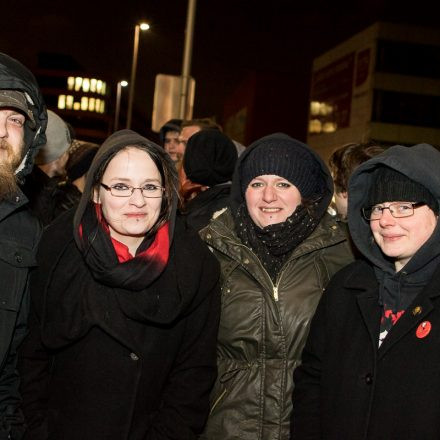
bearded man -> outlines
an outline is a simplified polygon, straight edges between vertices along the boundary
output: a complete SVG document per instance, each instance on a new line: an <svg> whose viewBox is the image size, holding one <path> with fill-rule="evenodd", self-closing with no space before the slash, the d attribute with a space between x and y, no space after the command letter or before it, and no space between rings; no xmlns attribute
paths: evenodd
<svg viewBox="0 0 440 440"><path fill-rule="evenodd" d="M34 157L40 145L46 143L45 132L47 121L47 114L43 99L35 79L31 72L16 60L0 52L0 281L0 439L21 439L25 429L20 409L19 378L16 368L17 358L17 349L25 335L27 314L29 305L28 282L28 274L35 264L35 254L40 232L39 222L30 215L26 208L27 199L18 187L25 175L31 171Z"/></svg>

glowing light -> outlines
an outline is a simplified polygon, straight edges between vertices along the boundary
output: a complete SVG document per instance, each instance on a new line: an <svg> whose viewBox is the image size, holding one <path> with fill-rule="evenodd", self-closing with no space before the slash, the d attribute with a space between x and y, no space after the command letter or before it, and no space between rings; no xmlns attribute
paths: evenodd
<svg viewBox="0 0 440 440"><path fill-rule="evenodd" d="M58 102L57 107L60 109L65 109L66 105L66 96L64 95L59 95L58 98Z"/></svg>
<svg viewBox="0 0 440 440"><path fill-rule="evenodd" d="M72 109L74 100L74 97L71 95L67 95L66 98L66 109Z"/></svg>
<svg viewBox="0 0 440 440"><path fill-rule="evenodd" d="M82 77L76 77L75 80L75 88L74 86L75 91L79 91L82 85Z"/></svg>
<svg viewBox="0 0 440 440"><path fill-rule="evenodd" d="M89 93L90 85L90 80L88 78L84 78L82 86L82 90L87 93L88 91Z"/></svg>
<svg viewBox="0 0 440 440"><path fill-rule="evenodd" d="M88 108L88 97L83 96L82 98L81 96L81 102L80 107L82 111L86 111ZM74 105L74 109L76 110L75 106L76 102Z"/></svg>
<svg viewBox="0 0 440 440"><path fill-rule="evenodd" d="M75 81L75 78L72 76L71 76L67 78L67 86L68 90L73 90Z"/></svg>
<svg viewBox="0 0 440 440"><path fill-rule="evenodd" d="M98 99L95 100L95 98L90 98L89 101L88 106L88 110L91 111L95 111L95 101L98 101Z"/></svg>

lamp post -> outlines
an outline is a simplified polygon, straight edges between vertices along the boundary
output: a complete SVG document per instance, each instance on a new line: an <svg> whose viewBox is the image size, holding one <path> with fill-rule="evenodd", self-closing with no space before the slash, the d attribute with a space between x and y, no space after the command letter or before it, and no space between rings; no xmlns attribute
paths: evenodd
<svg viewBox="0 0 440 440"><path fill-rule="evenodd" d="M119 121L120 107L122 87L126 87L128 84L128 82L124 80L122 81L118 81L117 86L116 100L115 115L114 127L114 131L118 131Z"/></svg>
<svg viewBox="0 0 440 440"><path fill-rule="evenodd" d="M186 109L188 101L188 88L190 76L190 71L192 55L193 38L194 30L196 6L196 0L188 0L188 5L186 26L185 33L185 41L183 63L182 67L180 96L179 109L179 118L185 119L186 115Z"/></svg>
<svg viewBox="0 0 440 440"><path fill-rule="evenodd" d="M151 27L146 23L140 23L135 26L134 41L133 51L132 66L130 84L128 106L127 119L127 123L126 127L131 128L132 115L132 111L134 96L135 81L137 66L138 51L139 41L139 31L142 30L144 31L149 29Z"/></svg>

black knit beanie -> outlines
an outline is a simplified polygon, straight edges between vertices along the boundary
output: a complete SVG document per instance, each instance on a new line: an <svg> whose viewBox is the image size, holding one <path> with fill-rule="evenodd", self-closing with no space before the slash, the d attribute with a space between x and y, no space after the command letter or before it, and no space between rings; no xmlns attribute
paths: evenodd
<svg viewBox="0 0 440 440"><path fill-rule="evenodd" d="M298 188L303 198L313 199L318 196L322 196L325 190L326 186L325 180L319 163L307 149L305 145L294 139L286 137L282 139L264 138L248 155L242 165L241 174L241 186L242 194L244 195L249 184L254 178L263 175L276 175L286 179Z"/></svg>
<svg viewBox="0 0 440 440"><path fill-rule="evenodd" d="M202 130L189 138L186 148L183 161L183 165L186 175L192 182L208 186L212 186L230 181L233 173L238 156L236 147L230 139L218 130Z"/></svg>
<svg viewBox="0 0 440 440"><path fill-rule="evenodd" d="M391 168L384 166L380 166L374 173L372 183L369 189L368 198L368 206L372 206L380 203L396 201L423 202L433 210L436 215L439 211L438 202L427 188L411 179L403 174Z"/></svg>

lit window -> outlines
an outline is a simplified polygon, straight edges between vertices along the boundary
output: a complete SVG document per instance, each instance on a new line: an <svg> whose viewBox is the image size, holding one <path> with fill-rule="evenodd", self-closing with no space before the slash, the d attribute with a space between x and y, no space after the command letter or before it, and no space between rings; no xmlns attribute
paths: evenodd
<svg viewBox="0 0 440 440"><path fill-rule="evenodd" d="M58 106L57 104L58 109L65 109L66 107L66 96L64 95L59 95L58 98Z"/></svg>
<svg viewBox="0 0 440 440"><path fill-rule="evenodd" d="M102 87L102 95L105 95L106 93L106 84L105 82L101 83L103 84Z"/></svg>
<svg viewBox="0 0 440 440"><path fill-rule="evenodd" d="M83 91L87 93L88 91L89 93L90 85L90 80L88 78L84 78L83 81L82 87Z"/></svg>
<svg viewBox="0 0 440 440"><path fill-rule="evenodd" d="M320 120L318 119L312 119L309 123L309 132L312 133L321 133L322 129L322 124Z"/></svg>
<svg viewBox="0 0 440 440"><path fill-rule="evenodd" d="M105 111L105 101L103 100L102 99L100 109L100 113L104 113Z"/></svg>
<svg viewBox="0 0 440 440"><path fill-rule="evenodd" d="M75 78L72 76L71 76L67 78L67 86L68 90L73 90L74 88Z"/></svg>
<svg viewBox="0 0 440 440"><path fill-rule="evenodd" d="M90 111L94 111L95 109L95 98L91 98L89 99L88 110Z"/></svg>
<svg viewBox="0 0 440 440"><path fill-rule="evenodd" d="M90 81L90 91L94 93L96 92L97 80L93 78Z"/></svg>
<svg viewBox="0 0 440 440"><path fill-rule="evenodd" d="M97 88L96 86L97 93L100 93L101 95L102 91L102 82L101 80L97 80Z"/></svg>
<svg viewBox="0 0 440 440"><path fill-rule="evenodd" d="M82 81L82 77L76 77L75 80L75 91L79 91L81 89Z"/></svg>
<svg viewBox="0 0 440 440"><path fill-rule="evenodd" d="M337 130L337 124L333 122L325 122L323 125L322 131L325 133L331 133Z"/></svg>
<svg viewBox="0 0 440 440"><path fill-rule="evenodd" d="M66 109L72 109L73 105L73 103L74 99L72 95L67 95L66 98Z"/></svg>
<svg viewBox="0 0 440 440"><path fill-rule="evenodd" d="M314 116L319 114L320 104L318 101L312 101L311 104L311 109L310 107L311 115L313 115Z"/></svg>
<svg viewBox="0 0 440 440"><path fill-rule="evenodd" d="M74 110L80 110L80 102L74 102L73 107Z"/></svg>
<svg viewBox="0 0 440 440"><path fill-rule="evenodd" d="M81 110L83 111L87 111L88 109L88 105L89 105L88 101L88 97L83 96L82 98L81 96Z"/></svg>

